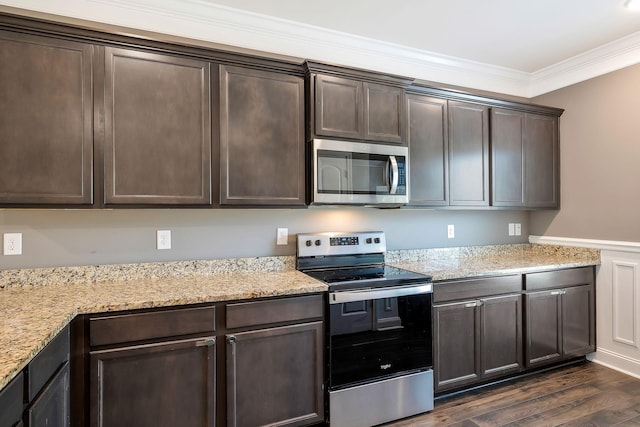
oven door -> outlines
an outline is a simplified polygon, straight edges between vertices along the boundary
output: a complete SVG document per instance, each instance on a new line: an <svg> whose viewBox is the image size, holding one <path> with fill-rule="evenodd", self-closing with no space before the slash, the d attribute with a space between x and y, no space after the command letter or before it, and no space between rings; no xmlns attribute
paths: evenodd
<svg viewBox="0 0 640 427"><path fill-rule="evenodd" d="M367 290L329 292L329 299L329 364L329 390L337 390L404 374L426 370L432 368L432 284L427 284Z"/></svg>
<svg viewBox="0 0 640 427"><path fill-rule="evenodd" d="M408 148L406 147L316 139L313 143L313 204L390 204L399 205L408 203Z"/></svg>

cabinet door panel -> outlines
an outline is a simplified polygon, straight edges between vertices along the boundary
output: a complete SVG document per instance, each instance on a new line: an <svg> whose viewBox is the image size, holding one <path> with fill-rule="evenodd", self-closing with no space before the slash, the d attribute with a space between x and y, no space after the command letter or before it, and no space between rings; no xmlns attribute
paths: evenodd
<svg viewBox="0 0 640 427"><path fill-rule="evenodd" d="M482 372L484 378L518 372L523 368L522 347L522 295L510 295L495 298L483 299L481 308L482 330Z"/></svg>
<svg viewBox="0 0 640 427"><path fill-rule="evenodd" d="M492 109L491 114L492 179L492 206L522 207L525 203L524 170L525 114L515 111Z"/></svg>
<svg viewBox="0 0 640 427"><path fill-rule="evenodd" d="M468 103L449 101L449 168L450 190L450 205L463 206L489 206L489 150L488 127L488 107Z"/></svg>
<svg viewBox="0 0 640 427"><path fill-rule="evenodd" d="M562 331L561 324L562 320L560 316L561 310L561 300L560 291L544 291L542 292L530 292L525 295L526 305L526 329L527 333L526 358L528 367L549 363L562 359Z"/></svg>
<svg viewBox="0 0 640 427"><path fill-rule="evenodd" d="M124 204L205 205L211 203L211 127L210 104L210 65L205 62L163 55L112 48L105 48L105 204Z"/></svg>
<svg viewBox="0 0 640 427"><path fill-rule="evenodd" d="M479 331L480 313L476 301L468 301L459 303L434 306L434 363L435 387L436 391L441 391L462 386L473 383L479 380L481 374L480 359L480 335Z"/></svg>
<svg viewBox="0 0 640 427"><path fill-rule="evenodd" d="M527 114L526 124L525 165L526 204L530 207L539 207L554 208L559 206L558 137L558 119L555 117Z"/></svg>
<svg viewBox="0 0 640 427"><path fill-rule="evenodd" d="M92 179L93 175L92 58L92 46L75 42L0 31L0 123L0 158L2 162L0 169L0 203L27 204L91 204L93 200Z"/></svg>
<svg viewBox="0 0 640 427"><path fill-rule="evenodd" d="M304 80L300 77L286 75L279 73L254 70L226 66L221 68L220 96L221 100L221 134L220 138L221 160L221 205L305 205L304 136Z"/></svg>
<svg viewBox="0 0 640 427"><path fill-rule="evenodd" d="M192 427L215 426L215 406L215 351L214 340L210 338L179 341L90 352L90 406L91 426L98 427L122 426L153 427L194 426Z"/></svg>
<svg viewBox="0 0 640 427"><path fill-rule="evenodd" d="M402 121L404 104L403 103L403 89L368 83L363 83L364 97L364 139L375 141L402 143L402 129L403 125Z"/></svg>
<svg viewBox="0 0 640 427"><path fill-rule="evenodd" d="M343 78L318 75L316 77L315 93L316 134L320 135L361 139L364 133L364 126L362 83L357 81Z"/></svg>
<svg viewBox="0 0 640 427"><path fill-rule="evenodd" d="M227 335L227 426L287 425L301 425L312 424L323 420L323 406L322 383L323 374L322 347L323 322L315 322L303 324Z"/></svg>
<svg viewBox="0 0 640 427"><path fill-rule="evenodd" d="M67 362L58 372L44 388L42 392L27 410L28 427L66 427L70 425L70 403L69 388L70 384L69 375L69 363Z"/></svg>
<svg viewBox="0 0 640 427"><path fill-rule="evenodd" d="M410 154L410 181L411 185L410 198L410 205L419 206L448 206L448 139L447 100L416 95L407 95L408 142Z"/></svg>
<svg viewBox="0 0 640 427"><path fill-rule="evenodd" d="M582 286L574 287L563 290L562 301L563 346L564 353L564 357L579 356L595 351L595 298L594 294L595 290L593 285Z"/></svg>

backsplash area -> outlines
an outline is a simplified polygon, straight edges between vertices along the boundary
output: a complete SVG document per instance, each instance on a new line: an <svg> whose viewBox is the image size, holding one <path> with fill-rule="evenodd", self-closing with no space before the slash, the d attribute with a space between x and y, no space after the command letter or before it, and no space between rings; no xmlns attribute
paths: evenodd
<svg viewBox="0 0 640 427"><path fill-rule="evenodd" d="M484 211L397 209L379 209L352 207L337 208L323 207L304 209L183 209L59 210L36 210L14 209L0 210L0 233L23 233L23 254L18 256L0 256L0 270L26 268L120 264L258 257L295 256L295 234L305 232L382 230L386 233L388 250L524 243L528 241L529 212L525 211ZM171 250L156 250L156 230L171 230ZM276 246L276 228L289 228L288 245ZM508 236L509 223L521 223L522 236ZM447 239L447 227L450 223L455 226L455 238Z"/></svg>

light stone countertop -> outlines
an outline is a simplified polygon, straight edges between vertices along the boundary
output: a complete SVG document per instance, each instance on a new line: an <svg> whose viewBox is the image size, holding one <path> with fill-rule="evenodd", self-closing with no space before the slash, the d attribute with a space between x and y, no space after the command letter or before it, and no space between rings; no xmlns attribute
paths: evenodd
<svg viewBox="0 0 640 427"><path fill-rule="evenodd" d="M77 315L137 309L303 294L327 291L326 285L294 269L295 257L265 257L222 260L192 261L104 266L70 267L16 270L0 270L0 313L2 320L0 327L0 390L10 382L46 344ZM532 272L600 264L600 254L598 250L542 245L519 244L473 247L387 251L386 263L414 271L432 275L434 281Z"/></svg>

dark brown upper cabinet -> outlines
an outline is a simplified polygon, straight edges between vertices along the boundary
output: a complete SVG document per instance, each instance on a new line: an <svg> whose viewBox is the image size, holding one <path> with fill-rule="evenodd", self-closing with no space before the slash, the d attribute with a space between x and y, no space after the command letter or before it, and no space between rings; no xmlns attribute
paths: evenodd
<svg viewBox="0 0 640 427"><path fill-rule="evenodd" d="M212 144L211 123L210 64L204 61L182 57L119 48L105 47L104 52L104 118L105 122L104 165L104 205L208 205L212 204L211 187L211 149Z"/></svg>
<svg viewBox="0 0 640 427"><path fill-rule="evenodd" d="M492 206L506 207L557 208L559 204L558 189L558 154L557 117L503 109L493 109L491 113L492 175Z"/></svg>
<svg viewBox="0 0 640 427"><path fill-rule="evenodd" d="M404 133L406 118L404 95L404 89L412 79L323 64L306 61L309 83L309 101L310 115L309 137L331 137L389 143L403 144L405 139Z"/></svg>
<svg viewBox="0 0 640 427"><path fill-rule="evenodd" d="M233 66L221 66L220 72L220 203L224 206L248 205L259 206L305 206L305 195L304 80L301 76L288 75L280 72L266 71Z"/></svg>
<svg viewBox="0 0 640 427"><path fill-rule="evenodd" d="M407 121L408 125L407 140L409 147L410 171L410 205L421 206L445 206L449 205L448 146L448 107L447 100L420 95L410 94L407 98Z"/></svg>
<svg viewBox="0 0 640 427"><path fill-rule="evenodd" d="M92 59L93 45L48 37L0 31L0 124L0 156L2 163L0 170L0 204L11 205L91 205L93 201L92 180L93 174Z"/></svg>

